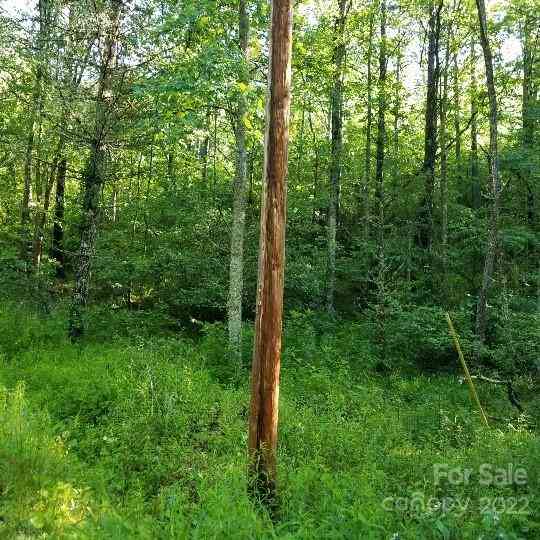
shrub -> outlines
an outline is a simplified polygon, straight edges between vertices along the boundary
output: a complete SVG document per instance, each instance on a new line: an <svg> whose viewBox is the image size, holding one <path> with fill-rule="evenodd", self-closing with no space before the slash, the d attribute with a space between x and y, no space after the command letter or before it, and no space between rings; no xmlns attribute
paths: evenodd
<svg viewBox="0 0 540 540"><path fill-rule="evenodd" d="M452 339L442 309L434 306L416 306L394 305L388 314L386 325L386 338L387 352L393 366L409 367L415 365L428 372L440 370L452 371L459 366ZM472 313L465 311L451 312L454 325L459 335L461 346L465 355L470 356L473 350L474 341L472 331Z"/></svg>

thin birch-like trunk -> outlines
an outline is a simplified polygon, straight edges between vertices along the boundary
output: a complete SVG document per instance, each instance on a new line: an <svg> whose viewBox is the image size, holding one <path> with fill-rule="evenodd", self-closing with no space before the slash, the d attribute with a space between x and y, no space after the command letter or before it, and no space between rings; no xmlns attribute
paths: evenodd
<svg viewBox="0 0 540 540"><path fill-rule="evenodd" d="M247 180L246 120L247 116L247 104L246 93L249 83L248 49L249 35L249 17L247 9L246 0L239 0L239 45L242 58L239 77L239 90L236 114L234 120L234 130L236 145L236 169L233 190L233 206L229 279L228 310L228 326L230 350L235 360L240 364L242 360L242 305L244 261L244 247L246 208Z"/></svg>
<svg viewBox="0 0 540 540"><path fill-rule="evenodd" d="M327 264L326 305L328 313L333 313L335 309L334 302L336 278L336 241L339 210L340 184L342 169L343 136L342 131L343 117L343 69L346 50L345 39L345 28L347 13L350 4L348 0L339 0L339 11L335 24L334 70L331 103L331 146L330 169L330 192L327 225Z"/></svg>
<svg viewBox="0 0 540 540"><path fill-rule="evenodd" d="M482 281L482 285L479 293L476 317L476 336L480 347L485 341L487 318L487 305L488 295L492 285L495 259L498 246L500 201L500 189L498 154L498 105L494 78L493 59L488 34L486 10L484 0L476 0L480 30L480 41L483 51L486 76L486 83L489 102L489 121L490 131L489 158L491 193L491 203L488 236Z"/></svg>

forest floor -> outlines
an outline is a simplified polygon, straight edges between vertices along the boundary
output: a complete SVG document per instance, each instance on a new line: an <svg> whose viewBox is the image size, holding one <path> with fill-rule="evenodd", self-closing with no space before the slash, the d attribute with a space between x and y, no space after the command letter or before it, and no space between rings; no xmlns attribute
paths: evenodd
<svg viewBox="0 0 540 540"><path fill-rule="evenodd" d="M64 339L65 319L61 312L43 318L9 307L0 314L0 538L201 539L287 538L292 539L540 539L540 443L534 424L538 425L540 409L531 380L519 380L522 403L530 415L518 416L499 385L481 385L480 396L493 425L485 429L457 372L429 375L397 371L382 375L374 371L369 348L360 335L349 338L315 333L304 324L287 323L281 382L279 468L280 512L275 524L246 495L246 453L249 367L233 368L225 355L225 332L220 325L209 326L199 338L115 334L113 326L104 323L102 335L76 346Z"/></svg>

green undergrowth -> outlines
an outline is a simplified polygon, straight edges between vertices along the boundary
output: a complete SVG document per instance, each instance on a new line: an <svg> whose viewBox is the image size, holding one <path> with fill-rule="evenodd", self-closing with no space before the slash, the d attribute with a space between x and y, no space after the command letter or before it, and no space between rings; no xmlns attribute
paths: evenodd
<svg viewBox="0 0 540 540"><path fill-rule="evenodd" d="M218 324L207 328L200 339L137 337L91 340L76 347L63 338L65 323L61 313L44 318L19 312L1 314L0 425L0 538L170 539L175 538L404 539L532 539L540 537L538 508L540 447L535 428L538 413L531 379L519 380L527 415L517 415L499 386L483 385L478 390L488 414L498 418L485 430L457 374L436 375L406 374L397 370L378 376L374 370L374 353L361 324L332 330L296 313L286 325L281 387L279 464L280 516L274 524L246 495L246 431L249 397L248 366L231 368L226 352L224 330ZM526 470L526 483L484 481L481 466L507 470L509 465ZM468 482L436 481L434 470L436 463L449 470L472 471ZM438 506L437 502L452 500L466 507L463 512Z"/></svg>

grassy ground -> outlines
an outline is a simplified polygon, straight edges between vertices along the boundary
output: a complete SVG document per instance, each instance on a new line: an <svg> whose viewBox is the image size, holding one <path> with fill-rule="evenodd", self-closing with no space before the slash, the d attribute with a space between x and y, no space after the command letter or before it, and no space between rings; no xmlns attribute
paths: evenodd
<svg viewBox="0 0 540 540"><path fill-rule="evenodd" d="M61 312L43 319L11 308L0 315L0 538L98 538L103 539L230 538L495 539L540 538L539 492L540 446L532 425L539 420L533 382L523 378L520 387L529 416L518 418L498 385L479 389L488 414L499 418L490 429L483 428L466 390L455 374L424 376L412 372L375 375L373 353L360 327L343 326L331 332L317 332L303 319L288 322L282 371L279 451L280 519L274 524L246 496L246 437L249 371L231 366L224 352L224 334L220 326L209 327L202 338L162 338L137 332L129 337L115 336L112 326L104 325L99 335L77 347L63 339L65 321ZM525 483L501 476L509 465L526 469ZM456 475L438 482L434 469L436 464ZM470 469L469 481L459 481L457 474Z"/></svg>

